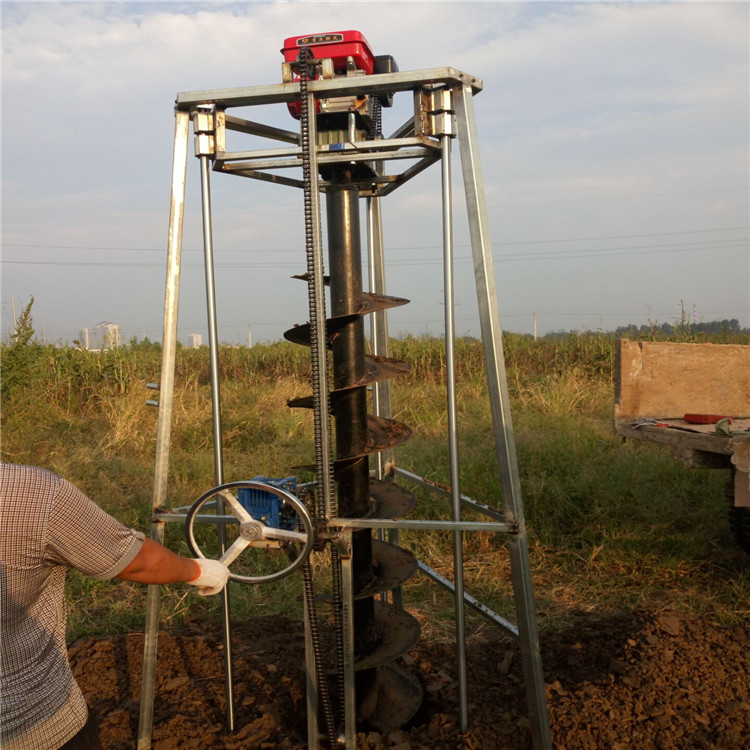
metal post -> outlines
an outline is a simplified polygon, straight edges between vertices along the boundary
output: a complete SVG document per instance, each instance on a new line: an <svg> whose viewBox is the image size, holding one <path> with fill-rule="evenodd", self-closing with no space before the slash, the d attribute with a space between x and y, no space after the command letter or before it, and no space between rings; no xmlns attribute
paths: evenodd
<svg viewBox="0 0 750 750"><path fill-rule="evenodd" d="M219 350L216 311L210 189L210 156L201 154L200 160L206 292L207 302L212 408L212 418L215 476L216 487L224 483L220 386L219 371ZM224 649L226 692L226 724L229 731L234 731L234 714L231 631L229 589L228 585L221 591L222 611L222 634ZM220 556L225 552L225 527L218 523L217 530ZM216 501L216 515L224 515L224 503L218 495Z"/></svg>
<svg viewBox="0 0 750 750"><path fill-rule="evenodd" d="M443 221L445 333L446 355L446 382L452 521L461 521L461 502L457 423L455 357L454 298L453 277L453 239L451 173L451 136L446 134L441 137L442 155L441 161ZM468 730L468 711L466 661L464 588L463 569L463 532L456 530L453 534L455 626L459 701L459 712L461 732Z"/></svg>
<svg viewBox="0 0 750 750"><path fill-rule="evenodd" d="M347 549L338 556L341 566L343 641L344 662L341 666L343 672L344 694L344 742L345 750L355 750L357 729L356 694L354 659L355 617L353 604L355 591L353 569L353 542L351 530L344 530L341 536L341 545Z"/></svg>
<svg viewBox="0 0 750 750"><path fill-rule="evenodd" d="M505 371L499 315L489 234L489 226L482 173L478 150L478 142L471 87L464 85L453 90L476 282L478 303L488 385L505 514L508 522L517 524L518 532L509 534L508 543L528 706L531 724L533 745L536 750L551 750L552 746L535 614L525 521L521 499L520 483Z"/></svg>
<svg viewBox="0 0 750 750"><path fill-rule="evenodd" d="M382 228L381 197L372 197L367 199L369 288L373 293L385 295L386 291ZM387 314L385 310L378 310L371 314L371 342L373 355L388 357L390 353ZM392 382L388 379L383 381L373 384L373 410L376 415L386 418L392 418ZM388 463L393 459L393 449L389 448L377 454L377 477L382 480ZM382 173L382 164L377 164L377 172Z"/></svg>
<svg viewBox="0 0 750 750"><path fill-rule="evenodd" d="M189 113L177 111L175 115L175 127L168 240L162 351L162 360L152 509L166 506L166 501L177 338L180 274L189 128L190 119ZM148 585L147 604L137 750L148 750L151 746L156 660L160 602L160 585ZM154 522L151 528L151 538L162 543L164 534L164 523Z"/></svg>
<svg viewBox="0 0 750 750"><path fill-rule="evenodd" d="M381 199L376 196L367 199L368 235L368 261L370 290L377 294L386 295L382 226ZM389 334L386 310L378 310L371 315L371 342L373 354L388 358L390 354ZM389 419L393 417L392 400L392 382L388 379L372 385L373 402L373 414ZM379 480L384 478L389 466L394 461L394 452L392 448L388 448L376 454L376 475ZM399 611L404 609L403 588L399 586L391 590L392 603ZM379 538L386 536L389 543L399 545L399 530L391 529L386 532L378 531ZM375 165L376 174L383 174L384 170L382 162ZM387 599L387 593L383 593L382 598Z"/></svg>

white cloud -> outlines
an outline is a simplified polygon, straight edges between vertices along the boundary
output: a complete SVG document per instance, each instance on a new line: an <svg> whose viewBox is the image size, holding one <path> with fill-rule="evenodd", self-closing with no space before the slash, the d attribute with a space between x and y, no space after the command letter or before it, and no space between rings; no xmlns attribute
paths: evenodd
<svg viewBox="0 0 750 750"><path fill-rule="evenodd" d="M644 107L682 105L708 95L714 101L718 93L715 85L722 79L725 96L748 96L742 89L742 77L735 74L738 64L747 70L747 8L743 6L664 4L613 5L592 3L572 7L542 18L534 28L514 32L487 43L486 48L478 51L478 58L498 73L492 78L513 95L507 116L510 121L525 126L550 116L565 118L587 110L593 113L607 111L612 116ZM734 79L728 87L727 72Z"/></svg>
<svg viewBox="0 0 750 750"><path fill-rule="evenodd" d="M393 53L401 69L453 66L484 78L485 91L475 100L494 239L626 234L633 225L649 231L747 224L746 193L736 189L748 180L748 5L726 3L339 3L55 3L3 4L3 208L5 241L49 244L49 237L65 237L65 244L153 247L164 243L173 132L172 107L176 92L272 83L280 79L281 47L285 36L346 28L361 29L378 53ZM267 244L279 238L278 223L284 223L284 246L295 246L298 196L294 191L216 176L214 183L217 230L225 247ZM434 231L440 217L428 218L435 201L434 175L425 175L387 201L383 212L395 222L385 229L394 244ZM748 290L741 274L726 273L724 297L747 300ZM195 165L191 160L188 215L191 228L197 224ZM64 317L65 302L38 298L37 310ZM519 276L504 304L515 303L514 291L526 289L525 308L535 287ZM2 283L12 292L15 270L7 266ZM272 122L293 128L283 107ZM87 290L81 285L74 294L85 305ZM570 295L587 297L579 287Z"/></svg>

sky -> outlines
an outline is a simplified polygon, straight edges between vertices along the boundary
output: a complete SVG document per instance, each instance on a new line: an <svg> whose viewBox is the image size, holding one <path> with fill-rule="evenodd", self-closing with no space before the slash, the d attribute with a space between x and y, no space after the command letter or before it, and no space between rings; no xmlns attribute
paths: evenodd
<svg viewBox="0 0 750 750"><path fill-rule="evenodd" d="M475 104L502 327L513 332L611 330L621 325L735 319L750 327L748 3L584 3L298 2L2 3L2 337L12 332L13 320L32 298L36 334L48 342L72 343L82 329L106 321L120 325L123 338L161 340L174 123L173 104L178 92L280 83L281 47L285 37L345 29L361 30L376 54L392 54L402 71L451 66L484 80ZM308 316L305 284L290 278L305 269L301 190L215 173L211 179L219 340L228 343L273 341ZM412 302L389 313L390 334L441 335L444 329L439 165L435 165L383 200L387 292ZM179 337L186 344L189 333L207 334L198 162L191 154L188 170ZM475 289L456 144L454 154L456 334L479 336ZM411 95L402 93L384 114L384 133L392 133L409 117ZM289 129L298 127L282 105L239 115Z"/></svg>

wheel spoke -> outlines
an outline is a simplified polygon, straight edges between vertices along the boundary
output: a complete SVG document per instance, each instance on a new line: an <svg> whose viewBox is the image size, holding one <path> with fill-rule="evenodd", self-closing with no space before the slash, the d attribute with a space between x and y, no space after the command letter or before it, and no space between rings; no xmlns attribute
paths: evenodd
<svg viewBox="0 0 750 750"><path fill-rule="evenodd" d="M249 546L250 542L242 537L238 537L220 558L220 562L229 567L242 552L245 549Z"/></svg>
<svg viewBox="0 0 750 750"><path fill-rule="evenodd" d="M243 523L253 520L253 518L234 495L228 490L222 490L218 494L230 507L234 515Z"/></svg>
<svg viewBox="0 0 750 750"><path fill-rule="evenodd" d="M262 530L263 537L269 539L274 539L297 542L301 544L305 544L307 540L307 534L302 532L295 532L273 527L264 527Z"/></svg>

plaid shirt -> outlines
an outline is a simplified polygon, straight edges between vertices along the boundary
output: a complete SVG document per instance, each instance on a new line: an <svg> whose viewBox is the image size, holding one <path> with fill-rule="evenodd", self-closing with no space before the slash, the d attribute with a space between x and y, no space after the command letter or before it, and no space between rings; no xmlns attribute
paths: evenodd
<svg viewBox="0 0 750 750"><path fill-rule="evenodd" d="M117 575L137 556L143 542L143 535L120 524L66 480L46 470L20 465L0 464L0 573L1 577L0 620L2 643L0 666L2 712L0 716L0 744L4 750L56 750L80 730L87 720L86 704L70 670L65 639L66 613L64 590L66 567L73 567L94 578L105 580Z"/></svg>

